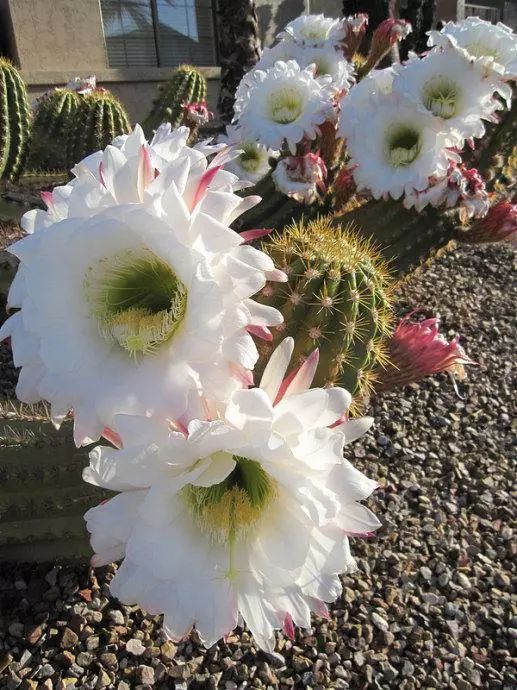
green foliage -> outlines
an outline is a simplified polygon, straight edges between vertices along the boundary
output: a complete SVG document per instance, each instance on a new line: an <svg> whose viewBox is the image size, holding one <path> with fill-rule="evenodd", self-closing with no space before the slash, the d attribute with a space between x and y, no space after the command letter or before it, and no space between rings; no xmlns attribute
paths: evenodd
<svg viewBox="0 0 517 690"><path fill-rule="evenodd" d="M274 339L263 348L259 369L264 367L271 350L285 337L291 336L295 339L294 362L300 363L317 347L320 352L320 360L314 382L315 386L339 385L350 391L358 406L372 388L375 380L373 369L386 362L385 341L391 330L391 295L393 283L386 265L369 242L360 239L358 235L343 226L335 226L329 218L319 218L308 223L294 224L265 244L263 248L272 258L277 266L288 274L288 283L268 284L259 297L259 301L279 309L284 317L284 324L275 330Z"/></svg>
<svg viewBox="0 0 517 690"><path fill-rule="evenodd" d="M0 426L0 560L49 561L58 558L79 557L89 557L91 553L83 517L85 511L105 498L107 493L82 481L82 469L88 464L88 450L76 449L72 440L71 423L66 423L60 431L56 431L48 419L45 408L13 405L1 411Z"/></svg>
<svg viewBox="0 0 517 690"><path fill-rule="evenodd" d="M81 97L67 140L68 148L67 152L68 166L72 166L93 152L104 149L117 136L130 133L131 128L126 110L120 101L111 92L101 88Z"/></svg>
<svg viewBox="0 0 517 690"><path fill-rule="evenodd" d="M30 168L41 170L54 170L66 167L66 149L64 145L76 119L81 97L77 92L67 88L55 88L42 96L37 103L33 124L33 132L30 150Z"/></svg>
<svg viewBox="0 0 517 690"><path fill-rule="evenodd" d="M206 100L207 90L206 79L197 69L189 65L182 65L175 70L171 80L162 87L158 96L153 103L153 109L143 124L144 131L148 137L164 122L170 122L173 128L177 127L181 124L183 117L183 105L200 102Z"/></svg>
<svg viewBox="0 0 517 690"><path fill-rule="evenodd" d="M22 172L27 152L30 137L31 123L30 107L27 94L26 87L19 73L11 63L4 58L0 57L0 180L16 180Z"/></svg>

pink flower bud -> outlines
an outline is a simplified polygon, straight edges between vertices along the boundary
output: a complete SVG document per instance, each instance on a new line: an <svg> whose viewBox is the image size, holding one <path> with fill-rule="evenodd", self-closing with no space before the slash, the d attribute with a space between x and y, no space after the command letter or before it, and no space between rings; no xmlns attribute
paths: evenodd
<svg viewBox="0 0 517 690"><path fill-rule="evenodd" d="M470 364L476 364L465 352L459 344L459 335L449 343L439 331L439 318L433 318L427 319L421 322L411 322L409 314L401 320L388 343L390 364L384 369L377 370L379 378L375 391L382 392L417 381L425 377L441 372L446 371L461 378L463 374L463 365Z"/></svg>
<svg viewBox="0 0 517 690"><path fill-rule="evenodd" d="M517 246L517 202L504 199L500 201L490 208L486 216L476 221L464 236L464 241L471 244L506 241Z"/></svg>
<svg viewBox="0 0 517 690"><path fill-rule="evenodd" d="M206 101L197 102L188 104L183 104L184 114L183 118L184 122L187 126L191 126L198 127L207 123L213 117L213 113L208 110Z"/></svg>
<svg viewBox="0 0 517 690"><path fill-rule="evenodd" d="M412 30L411 23L401 19L388 18L382 22L373 33L370 50L370 55L377 57L375 64L386 55L393 45L407 37Z"/></svg>
<svg viewBox="0 0 517 690"><path fill-rule="evenodd" d="M327 166L319 154L310 152L299 156L290 156L281 160L272 174L273 179L278 190L302 203L311 204L317 200L320 193L326 193L325 181L327 176Z"/></svg>

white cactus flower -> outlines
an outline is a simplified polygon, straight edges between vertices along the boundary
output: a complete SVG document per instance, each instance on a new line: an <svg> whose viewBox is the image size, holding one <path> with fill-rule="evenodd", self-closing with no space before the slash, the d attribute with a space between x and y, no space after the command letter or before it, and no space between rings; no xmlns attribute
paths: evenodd
<svg viewBox="0 0 517 690"><path fill-rule="evenodd" d="M316 47L327 45L337 46L345 39L347 32L347 27L346 20L326 17L322 14L317 15L303 15L298 17L289 23L282 32L278 34L277 38L282 39L289 40L301 45Z"/></svg>
<svg viewBox="0 0 517 690"><path fill-rule="evenodd" d="M341 593L339 574L356 568L347 537L369 534L381 524L360 501L367 498L377 486L342 457L343 445L362 435L371 425L371 418L342 421L351 399L345 390L338 388L308 390L317 365L317 352L309 358L294 377L283 380L295 342L287 338L273 354L259 388L233 393L224 417L213 421L192 421L183 433L149 419L125 416L116 419L116 428L125 443L122 450L96 447L83 477L91 483L122 493L90 511L85 515L94 551L93 566L124 559L111 584L112 593L124 602L136 603L153 615L164 613L164 629L173 640L183 639L194 625L207 648L231 631L242 616L260 647L272 653L275 645L275 628L294 634L294 624L309 628L311 611L324 616L327 610L324 602L333 602Z"/></svg>
<svg viewBox="0 0 517 690"><path fill-rule="evenodd" d="M304 138L315 139L319 131L318 127L324 122L334 117L334 109L332 80L330 76L316 78L311 68L303 69L294 61L276 62L269 70L254 70L246 75L237 89L235 107L235 118L245 138L254 139L270 149L281 149L286 143L291 153L295 153L297 144Z"/></svg>
<svg viewBox="0 0 517 690"><path fill-rule="evenodd" d="M224 403L230 393L248 382L258 354L250 332L261 334L282 321L280 314L249 299L270 279L285 279L265 254L243 244L243 238L228 227L234 218L258 201L258 197L240 198L231 191L238 178L219 167L226 160L224 152L209 165L204 154L186 146L185 133L161 131L149 146L139 132L84 160L75 168L77 179L45 197L49 210L27 213L23 225L36 231L13 245L10 251L20 259L20 267L9 294L8 305L20 309L3 324L0 338L11 337L14 361L21 369L16 395L24 402L49 401L56 424L73 408L76 443L81 444L97 439L116 413L164 414L180 420L198 413L212 397Z"/></svg>
<svg viewBox="0 0 517 690"><path fill-rule="evenodd" d="M225 169L234 174L241 180L248 181L255 184L265 177L271 169L270 159L279 157L279 151L267 148L256 141L251 139L243 139L242 134L238 126L229 124L226 128L226 133L219 136L219 141L235 148L241 151L238 156L229 160L225 165Z"/></svg>
<svg viewBox="0 0 517 690"><path fill-rule="evenodd" d="M495 25L477 17L471 16L460 22L447 22L441 31L431 30L429 34L428 46L443 46L452 38L455 44L464 49L473 57L477 58L484 57L488 58L501 67L501 76L505 79L517 79L517 37L511 28L500 22Z"/></svg>
<svg viewBox="0 0 517 690"><path fill-rule="evenodd" d="M450 44L441 49L431 52L422 58L414 55L403 65L398 65L394 68L396 73L393 83L393 91L404 95L415 102L420 109L430 113L439 121L440 129L453 137L453 144L459 134L462 140L482 137L486 131L482 120L493 120L495 112L503 106L494 96L501 87L500 75L481 59L473 58L465 51Z"/></svg>
<svg viewBox="0 0 517 690"><path fill-rule="evenodd" d="M421 191L428 188L430 178L441 178L445 176L450 160L459 158L447 149L448 141L437 125L436 119L429 113L420 111L412 102L398 94L385 95L375 94L367 100L359 99L359 112L353 108L352 94L344 99L346 107L342 107L338 128L338 134L346 139L346 145L351 157L354 179L359 189L369 189L375 198L385 198L389 195L396 199L413 190ZM364 124L367 124L368 136L365 136ZM357 125L361 119L363 127Z"/></svg>

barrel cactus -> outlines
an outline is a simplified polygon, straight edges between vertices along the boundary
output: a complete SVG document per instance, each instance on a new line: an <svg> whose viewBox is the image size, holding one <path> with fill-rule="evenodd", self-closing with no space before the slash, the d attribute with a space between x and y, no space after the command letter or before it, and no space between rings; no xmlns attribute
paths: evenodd
<svg viewBox="0 0 517 690"><path fill-rule="evenodd" d="M206 100L207 90L206 79L197 69L189 65L182 65L176 69L170 81L160 88L160 92L153 105L153 109L143 124L144 130L149 137L163 122L170 122L173 127L177 127L182 123L184 112L184 106L193 103L198 103Z"/></svg>
<svg viewBox="0 0 517 690"><path fill-rule="evenodd" d="M103 500L104 492L83 482L81 478L82 469L88 462L87 449L76 449L73 443L71 425L66 423L58 433L49 420L44 408L13 404L0 411L0 560L49 561L60 558L87 558L91 554L83 517L85 510Z"/></svg>
<svg viewBox="0 0 517 690"><path fill-rule="evenodd" d="M19 176L23 169L30 137L31 123L30 108L25 85L19 73L7 59L0 57L0 179L14 180Z"/></svg>
<svg viewBox="0 0 517 690"><path fill-rule="evenodd" d="M130 133L131 129L127 113L122 103L111 93L105 89L99 88L81 97L73 123L69 131L67 156L69 166L73 165L95 151L103 149L117 136Z"/></svg>
<svg viewBox="0 0 517 690"><path fill-rule="evenodd" d="M276 285L268 284L261 293L260 301L281 310L285 323L275 331L273 341L264 346L259 369L265 365L269 352L287 335L295 339L294 361L303 361L315 347L319 348L320 358L314 386L340 385L350 391L358 404L372 390L375 379L373 372L375 367L386 362L385 341L391 330L392 313L391 296L393 285L387 266L370 243L345 226L336 227L329 218L319 218L311 222L294 224L283 233L274 237L262 247L288 276L288 283Z"/></svg>
<svg viewBox="0 0 517 690"><path fill-rule="evenodd" d="M63 143L66 139L70 130L74 124L81 97L76 91L66 88L56 88L43 95L38 101L35 112L33 126L33 135L30 150L30 162L32 167L40 169L55 169L64 167L66 163L65 156L63 152Z"/></svg>

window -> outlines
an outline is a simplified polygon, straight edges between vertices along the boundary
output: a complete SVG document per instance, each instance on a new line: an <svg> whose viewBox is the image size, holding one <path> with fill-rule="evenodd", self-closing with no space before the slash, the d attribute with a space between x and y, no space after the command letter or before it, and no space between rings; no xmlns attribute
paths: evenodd
<svg viewBox="0 0 517 690"><path fill-rule="evenodd" d="M472 16L476 16L484 20L494 23L496 23L501 20L501 12L499 8L491 6L473 4L467 3L469 4L465 4L465 17Z"/></svg>
<svg viewBox="0 0 517 690"><path fill-rule="evenodd" d="M213 65L217 63L215 43L214 19L211 0L101 0L102 17L110 67L177 66L184 63L192 63L199 66Z"/></svg>

